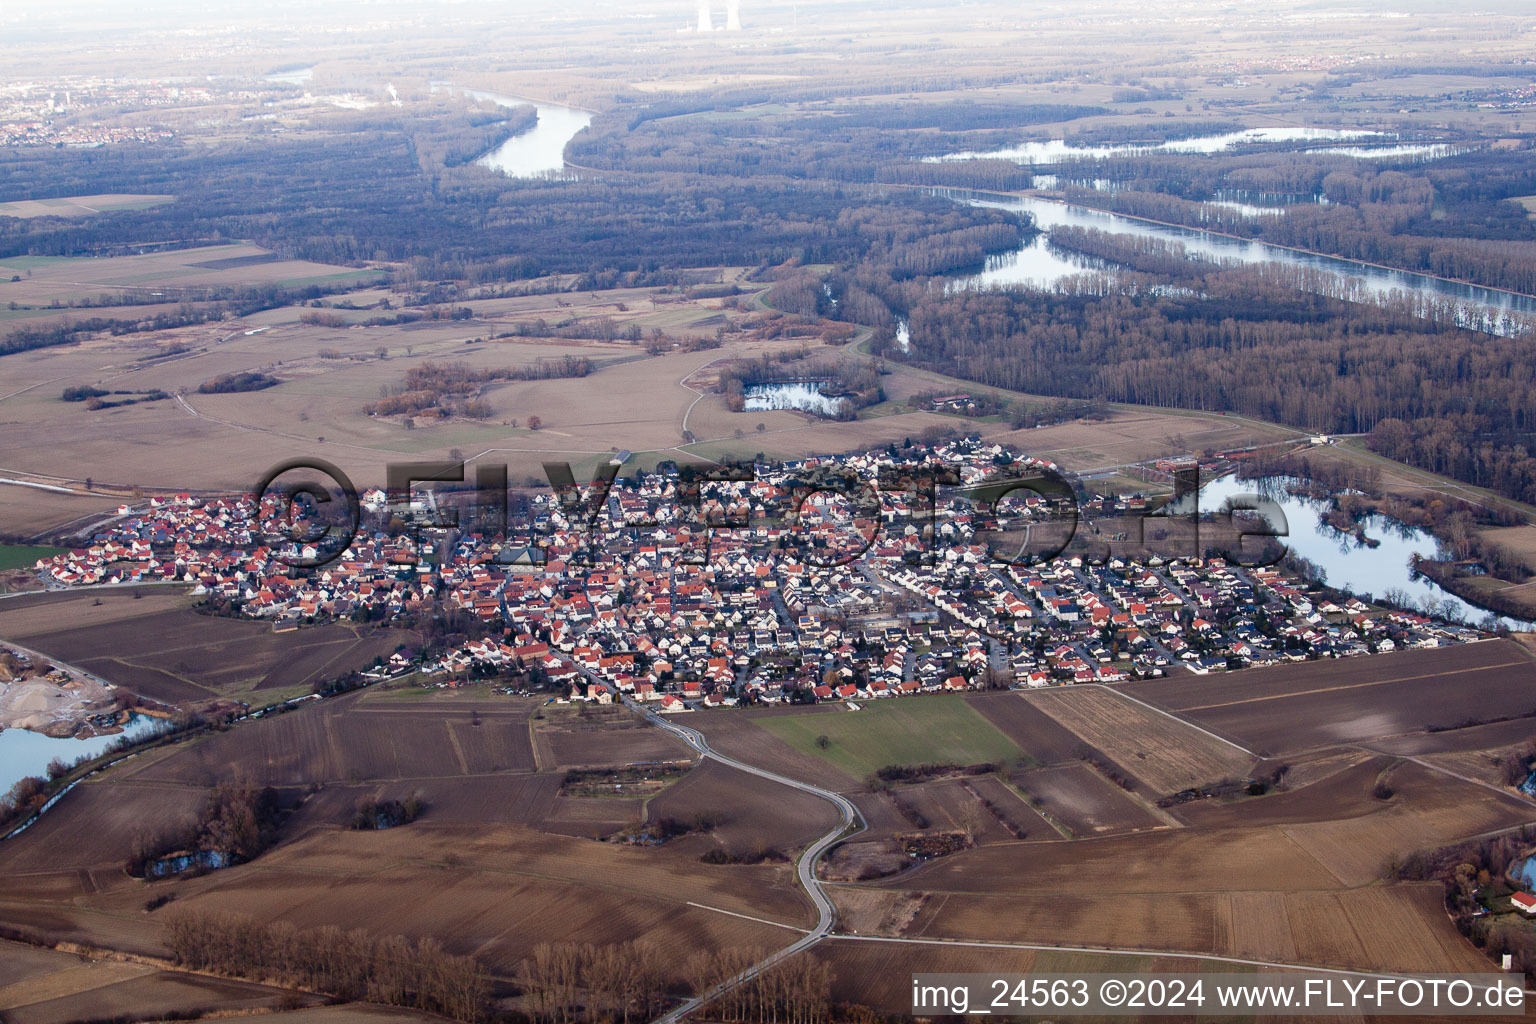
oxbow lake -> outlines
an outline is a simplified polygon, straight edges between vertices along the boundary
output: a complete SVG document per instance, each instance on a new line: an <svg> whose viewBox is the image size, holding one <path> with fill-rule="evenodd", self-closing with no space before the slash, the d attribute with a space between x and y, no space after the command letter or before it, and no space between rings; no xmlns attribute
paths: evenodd
<svg viewBox="0 0 1536 1024"><path fill-rule="evenodd" d="M1420 605L1437 601L1474 626L1482 623L1490 613L1449 593L1431 581L1412 572L1411 557L1439 558L1441 545L1431 533L1380 515L1367 516L1362 523L1365 537L1377 543L1374 547L1328 525L1323 518L1329 510L1329 502L1301 498L1286 491L1287 485L1299 482L1289 478L1277 477L1244 480L1230 474L1207 483L1199 491L1200 512L1217 512L1235 495L1258 494L1278 504L1284 515L1288 533L1282 543L1326 571L1326 584L1352 594L1380 597L1389 590L1401 591ZM1513 629L1530 629L1532 624L1503 618L1499 620Z"/></svg>

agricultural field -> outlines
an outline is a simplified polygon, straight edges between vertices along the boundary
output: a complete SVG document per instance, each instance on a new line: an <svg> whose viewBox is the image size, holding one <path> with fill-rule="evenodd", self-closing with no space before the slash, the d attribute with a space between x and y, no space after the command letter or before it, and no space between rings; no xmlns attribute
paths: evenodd
<svg viewBox="0 0 1536 1024"><path fill-rule="evenodd" d="M1427 763L1355 752L1322 757L1304 773L1308 784L1251 797L1200 800L1173 806L1171 816L1140 805L1085 764L1040 767L1014 774L1013 785L1039 801L1044 812L1078 832L1076 841L983 843L872 883L840 886L834 897L861 935L1112 947L1244 957L1288 963L1408 971L1486 970L1486 962L1453 928L1443 911L1439 883L1391 883L1391 865L1405 854L1536 822L1536 805L1519 796L1445 774ZM1143 813L1149 831L1118 835L1108 828L1096 838L1085 812L1096 796L1116 796L1124 807ZM1067 919L1060 912L1065 899L1075 908Z"/></svg>
<svg viewBox="0 0 1536 1024"><path fill-rule="evenodd" d="M988 958L985 971L1013 970L999 965L1023 957L1072 959L1057 970L1148 970L1148 961L1161 960L1160 971L1202 969L1236 973L1255 969L1250 965L1190 962L1157 954L1179 952L1323 966L1413 972L1488 970L1486 963L1450 925L1439 908L1436 886L1412 884L1323 893L1247 892L1183 893L1164 896L1129 894L1076 896L1073 915L1062 915L1060 900L1049 895L987 896L972 894L935 894L921 897L918 905L868 902L863 886L838 889L838 903L854 919L880 928L859 933L893 935L908 939L933 939L933 946L858 944L872 956L878 950L922 952L919 971L982 969L930 966L968 957L946 940L1096 947L1106 944L1127 950L1126 956L989 948L975 956ZM893 920L907 922L900 931L878 926ZM1103 966L1089 966L1080 960L1103 958ZM1034 971L1049 970L1036 960ZM844 944L831 943L828 952Z"/></svg>
<svg viewBox="0 0 1536 1024"><path fill-rule="evenodd" d="M249 486L268 466L299 453L324 456L361 484L383 484L385 463L407 456L446 458L452 452L508 465L514 483L543 478L541 462L563 457L582 475L615 451L620 437L642 466L690 456L682 429L685 411L700 452L715 458L725 446L748 458L759 449L782 455L840 451L862 442L838 424L797 412L729 413L721 395L699 396L712 377L698 373L718 360L782 350L787 342L734 340L717 350L648 357L638 343L538 336L496 337L539 320L565 322L578 312L557 295L470 303L476 319L381 326L329 326L301 321L307 309L287 307L255 313L239 321L96 339L75 346L42 350L15 366L16 391L1 397L10 425L0 456L11 471L57 475L61 466L36 451L43 438L71 449L68 471L76 482L222 490ZM439 421L370 416L362 408L425 361L463 361L476 368L519 366L569 355L589 358L597 369L585 378L490 382L481 394L491 410L484 418L453 417ZM69 385L142 392L157 389L182 397L94 411L58 401ZM222 374L249 371L269 373L281 382L258 393L195 394L198 386ZM895 418L868 431L864 440L873 446L921 431L927 420ZM581 316L612 320L621 294L635 302L632 288L579 299ZM380 311L328 310L341 323L382 315ZM152 455L172 443L182 455L173 465ZM687 337L692 329L670 325L669 336Z"/></svg>
<svg viewBox="0 0 1536 1024"><path fill-rule="evenodd" d="M1166 824L1162 819L1087 764L1069 764L1017 773L1011 777L1012 784L1049 819L1058 822L1074 836L1082 837L1156 828Z"/></svg>
<svg viewBox="0 0 1536 1024"><path fill-rule="evenodd" d="M834 826L838 817L830 804L819 798L725 766L713 761L706 761L684 778L648 801L647 818L652 821L666 817L685 822L707 815L720 820L706 840L732 854L748 855L769 847L785 852L804 845Z"/></svg>
<svg viewBox="0 0 1536 1024"><path fill-rule="evenodd" d="M8 1022L19 1024L68 1024L75 1021L111 1018L123 1006L134 1006L146 1013L170 1019L193 1016L215 1006L226 1012L261 1013L294 1006L295 1001L282 990L266 986L175 971L164 971L148 965L91 959L52 952L51 972L0 988L0 1011ZM318 1005L322 1000L318 996L298 997L299 1005ZM0 960L13 954L10 947L0 952ZM21 946L17 952L24 957L26 948Z"/></svg>
<svg viewBox="0 0 1536 1024"><path fill-rule="evenodd" d="M1353 750L1345 759L1330 759L1326 771L1311 779L1305 767L1287 769L1282 786L1261 796L1231 799L1190 801L1170 808L1168 813L1188 825L1210 827L1304 824L1321 820L1354 819L1381 809L1381 801L1370 794L1376 783L1399 763L1393 758Z"/></svg>
<svg viewBox="0 0 1536 1024"><path fill-rule="evenodd" d="M1225 677L1176 676L1124 686L1124 691L1267 755L1290 755L1307 749L1346 743L1376 741L1410 734L1447 732L1455 727L1536 716L1536 663L1524 648L1511 640L1494 640L1473 644L1379 655L1368 658L1298 664Z"/></svg>
<svg viewBox="0 0 1536 1024"><path fill-rule="evenodd" d="M790 931L718 912L724 910L794 925L811 920L809 905L791 883L785 866L709 868L690 857L512 828L467 827L422 829L408 827L380 834L332 833L303 839L252 864L191 881L177 902L245 912L264 920L284 919L309 928L332 923L384 933L435 934L462 950L477 949L496 971L512 971L537 941L609 941L613 935L640 935L690 946L711 942L769 945ZM337 866L367 863L367 873L336 876Z"/></svg>
<svg viewBox="0 0 1536 1024"><path fill-rule="evenodd" d="M1438 886L1410 884L1327 892L1243 891L1108 894L1088 893L1073 896L1074 914L1062 916L1060 897L1047 893L996 895L938 893L921 896L915 908L897 891L884 903L868 901L861 886L838 890L838 902L859 920L880 925L893 921L906 924L899 931L882 926L880 934L945 941L967 941L1120 948L1150 956L1178 952L1331 967L1413 972L1488 970L1485 962L1448 923L1438 905Z"/></svg>
<svg viewBox="0 0 1536 1024"><path fill-rule="evenodd" d="M1485 750L1495 747L1520 747L1529 743L1536 734L1532 720L1527 717L1481 725L1441 730L1430 733L1414 733L1371 742L1372 748L1387 753L1402 755L1417 755Z"/></svg>
<svg viewBox="0 0 1536 1024"><path fill-rule="evenodd" d="M416 795L425 803L424 823L451 825L531 825L572 835L570 828L552 826L557 821L585 825L577 834L592 838L597 815L583 814L584 805L603 804L615 828L636 818L605 806L615 801L571 801L559 796L560 776L504 772L478 775L326 783L321 790L308 797L286 827L296 835L310 828L334 829L348 822L360 799L401 799Z"/></svg>
<svg viewBox="0 0 1536 1024"><path fill-rule="evenodd" d="M105 929L115 948L158 950L164 913L143 914L144 898L158 891L174 892L176 909L229 911L268 921L283 919L304 927L362 927L378 934L437 935L458 952L476 951L497 973L511 973L538 941L609 941L614 934L640 935L689 946L711 943L769 946L814 916L783 865L709 867L685 852L627 847L511 826L430 824L423 822L376 834L313 828L248 864L190 879L146 886L117 872L111 888L83 890L76 871L20 875L0 902L0 922L59 937L88 936ZM743 914L780 924L760 924L737 915Z"/></svg>
<svg viewBox="0 0 1536 1024"><path fill-rule="evenodd" d="M1258 877L1276 889L1337 888L1337 879L1276 828L1206 830L1169 828L1081 839L1069 842L1035 841L979 847L930 862L884 884L889 887L941 893L978 892L1024 895L1050 892L1058 895L1103 892L1134 893L1175 893L1249 888ZM1179 871L1169 871L1168 864L1179 864Z"/></svg>
<svg viewBox="0 0 1536 1024"><path fill-rule="evenodd" d="M966 701L1036 761L1042 764L1053 764L1076 760L1084 745L1082 740L1017 692L967 694Z"/></svg>
<svg viewBox="0 0 1536 1024"><path fill-rule="evenodd" d="M875 790L865 789L858 791L851 791L846 794L859 810L867 826L866 835L871 838L888 838L911 830L912 826L893 800L895 789L882 788Z"/></svg>
<svg viewBox="0 0 1536 1024"><path fill-rule="evenodd" d="M753 715L753 723L801 754L819 759L850 778L861 779L873 775L879 768L891 765L1012 763L1025 754L1015 743L959 697L934 696L921 699L872 701L861 706L860 712L840 711L830 713Z"/></svg>
<svg viewBox="0 0 1536 1024"><path fill-rule="evenodd" d="M943 832L962 832L972 842L977 844L1015 841L1031 834L1039 838L1048 838L1054 834L1040 817L1016 794L991 776L960 779L948 779L900 788L894 795L932 829Z"/></svg>
<svg viewBox="0 0 1536 1024"><path fill-rule="evenodd" d="M168 785L158 781L135 782L124 772L112 784L98 778L74 788L69 797L24 834L26 841L7 841L3 853L8 875L19 883L27 874L84 873L73 887L77 891L96 887L90 872L100 870L105 875L122 877L121 866L140 835L165 830L193 818L204 803L206 792L201 786ZM153 759L153 754L137 756L132 763Z"/></svg>
<svg viewBox="0 0 1536 1024"><path fill-rule="evenodd" d="M2 544L0 548L0 571L20 569L30 569L39 559L48 558L63 553L65 549L34 545Z"/></svg>
<svg viewBox="0 0 1536 1024"><path fill-rule="evenodd" d="M610 797L594 798L570 798L562 795L557 797L550 814L542 820L540 827L543 832L601 841L628 827L636 826L644 821L645 803L643 799Z"/></svg>
<svg viewBox="0 0 1536 1024"><path fill-rule="evenodd" d="M1299 960L1316 963L1369 964L1402 971L1487 971L1490 963L1456 932L1444 914L1440 887L1431 883L1358 889L1334 894L1287 893L1286 911Z"/></svg>
<svg viewBox="0 0 1536 1024"><path fill-rule="evenodd" d="M1140 954L1117 955L1087 954L1066 951L969 947L936 941L931 943L887 943L840 937L826 942L811 954L829 964L833 970L832 995L834 1001L856 1002L889 1014L909 1014L911 1009L911 976L915 973L978 973L1055 974L1150 971L1176 973L1202 969L1198 962ZM1244 973L1252 969L1236 965L1206 965L1203 969L1226 973Z"/></svg>
<svg viewBox="0 0 1536 1024"><path fill-rule="evenodd" d="M1009 839L1030 839L1047 840L1056 838L1058 832L1026 800L1018 791L996 775L970 778L962 782L962 787L1002 829Z"/></svg>
<svg viewBox="0 0 1536 1024"><path fill-rule="evenodd" d="M77 967L81 964L80 958L52 950L21 943L4 940L0 948L0 992L9 992L22 983Z"/></svg>
<svg viewBox="0 0 1536 1024"><path fill-rule="evenodd" d="M572 705L546 704L533 713L532 728L534 754L541 771L692 760L692 751L678 739L649 725L634 713L620 706L590 707L584 704Z"/></svg>
<svg viewBox="0 0 1536 1024"><path fill-rule="evenodd" d="M8 889L0 899L0 925L30 928L52 938L93 939L123 950L159 954L163 914L141 912L148 893L174 893L176 909L218 909L309 927L332 923L387 934L451 936L451 948L479 954L496 973L512 973L538 941L607 941L613 934L644 934L692 948L720 945L772 946L813 917L786 859L837 819L826 802L715 763L692 770L651 797L572 796L561 792L565 771L536 771L535 734L576 764L623 766L625 757L656 754L638 733L676 743L626 710L534 720L540 701L489 694L381 688L345 695L138 755L77 787L38 823L0 848ZM122 864L141 837L193 820L213 784L230 781L278 787L298 802L274 847L250 863L194 879L148 884L124 875ZM426 808L417 822L385 832L351 832L346 827L360 801L413 797ZM685 823L708 819L708 828L657 847L598 841L625 827L666 817ZM699 859L714 849L747 859L778 850L766 863L709 865Z"/></svg>
<svg viewBox="0 0 1536 1024"><path fill-rule="evenodd" d="M4 531L11 534L34 538L43 533L77 528L111 515L123 499L109 494L69 493L13 484L0 484L0 511L3 515Z"/></svg>
<svg viewBox="0 0 1536 1024"><path fill-rule="evenodd" d="M379 278L379 272L283 258L252 244L235 243L130 256L71 258L38 257L26 258L0 257L0 302L16 302L22 305L46 305L54 301L65 302L76 296L118 293L154 297L164 288L247 286L270 283L294 287ZM82 319L94 315L90 310L82 310Z"/></svg>
<svg viewBox="0 0 1536 1024"><path fill-rule="evenodd" d="M17 200L0 203L0 216L26 219L40 216L65 217L81 217L116 210L145 209L174 200L175 196L160 194L137 194L115 193L32 200Z"/></svg>
<svg viewBox="0 0 1536 1024"><path fill-rule="evenodd" d="M1023 698L1106 756L1157 795L1173 793L1191 787L1247 777L1255 757L1230 744L1102 686L1046 689L1029 693Z"/></svg>
<svg viewBox="0 0 1536 1024"><path fill-rule="evenodd" d="M544 460L567 460L581 479L622 444L645 469L668 459L793 458L880 446L938 428L980 429L985 436L1083 470L1167 453L1167 437L1217 446L1261 439L1262 427L1219 417L1118 409L1102 422L1062 424L1030 431L901 408L843 424L795 411L733 412L713 389L719 361L784 351L801 343L728 332L719 349L648 356L638 343L521 334L538 322L604 321L681 338L712 336L724 322L741 326L751 315L660 289L618 288L604 291L465 300L473 319L365 326L364 321L394 314L368 307L390 297L388 290L361 287L322 301L323 311L293 305L254 313L239 320L90 339L8 360L13 386L0 396L7 426L0 453L8 472L80 490L88 478L99 488L155 487L223 492L247 488L270 466L296 455L317 455L341 467L360 486L383 484L385 464L406 457L463 459L506 464L513 484L542 479ZM0 307L11 288L19 308L2 315L40 323L94 316L137 319L156 306L99 306L76 310L47 308L52 299L199 284L320 281L358 270L276 262L255 246L240 244L141 256L91 260L12 259L20 282L0 282ZM585 378L491 382L481 393L490 415L405 423L400 416L370 416L362 409L423 362L463 361L476 368L519 366L570 355L591 359L595 371ZM82 386L143 394L157 389L172 397L95 410L59 401L63 388ZM258 371L278 378L278 385L253 393L198 394L197 387L223 374ZM5 517L38 534L67 520L25 494ZM907 367L893 367L883 380L894 391L938 386ZM47 454L63 446L71 453L66 467ZM58 493L59 509L86 501ZM155 457L174 446L176 461Z"/></svg>
<svg viewBox="0 0 1536 1024"><path fill-rule="evenodd" d="M1448 845L1461 837L1496 832L1536 822L1536 804L1509 791L1498 791L1440 773L1418 763L1408 761L1392 764L1378 777L1392 792L1387 799L1374 798L1379 808L1355 818L1335 818L1282 825L1280 829L1346 885L1363 885L1386 874L1389 866L1415 851Z"/></svg>
<svg viewBox="0 0 1536 1024"><path fill-rule="evenodd" d="M534 705L530 699L502 698L501 703L448 714L433 709L381 710L348 695L267 718L189 743L178 754L126 772L129 778L206 786L238 774L254 785L293 786L351 782L435 779L533 771L535 767L528 732L528 717Z"/></svg>
<svg viewBox="0 0 1536 1024"><path fill-rule="evenodd" d="M16 641L156 701L176 705L236 697L258 705L310 692L314 685L369 666L377 658L390 656L398 647L415 642L414 633L331 624L276 633L268 622L200 615L178 588L147 587L17 598L0 605L0 636Z"/></svg>
<svg viewBox="0 0 1536 1024"><path fill-rule="evenodd" d="M1454 774L1495 787L1504 787L1509 785L1506 769L1512 759L1518 760L1530 752L1530 741L1515 745L1483 750L1467 750L1423 755L1420 760ZM1536 740L1536 731L1530 739Z"/></svg>
<svg viewBox="0 0 1536 1024"><path fill-rule="evenodd" d="M910 1013L912 974L922 972L1049 974L1103 973L1212 974L1264 974L1281 971L1247 964L1203 961L1151 953L1100 954L1062 950L967 947L938 940L928 943L885 943L843 937L826 943L814 953L833 967L833 998L858 1002L889 1013ZM1429 923L1441 948L1459 938L1423 915L1410 896L1388 916L1394 924L1421 930ZM1372 953L1385 953L1382 964L1432 961L1434 954L1428 949L1419 951L1417 957L1405 950L1380 949L1378 939ZM1360 905L1337 908L1350 914L1350 923L1375 927L1388 922L1376 919ZM1270 948L1289 948L1282 944L1243 942L1240 947L1252 951L1236 955L1262 959L1286 959L1264 954ZM1447 950L1439 963L1460 965L1460 970L1487 970L1486 962L1477 965ZM1489 1017L1464 1019L1497 1020Z"/></svg>
<svg viewBox="0 0 1536 1024"><path fill-rule="evenodd" d="M1072 897L1073 914L1063 914L1061 897L1047 891L1026 894L988 895L965 893L934 895L932 906L918 912L912 935L927 938L974 938L983 936L994 941L1088 946L1101 944L1131 949L1203 952L1217 950L1216 908L1222 897L1214 893L1147 894L1143 893L1081 893ZM1113 933L1113 942L1103 941Z"/></svg>

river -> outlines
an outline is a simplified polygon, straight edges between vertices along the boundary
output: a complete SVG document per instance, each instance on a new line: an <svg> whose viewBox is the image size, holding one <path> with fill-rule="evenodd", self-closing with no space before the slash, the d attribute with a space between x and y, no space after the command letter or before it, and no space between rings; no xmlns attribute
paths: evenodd
<svg viewBox="0 0 1536 1024"><path fill-rule="evenodd" d="M1311 154L1331 154L1361 159L1432 160L1468 151L1473 147L1448 143L1400 143L1395 135L1370 130L1318 128L1298 126L1273 126L1170 140L1159 143L1124 143L1078 145L1061 139L1027 141L1015 146L983 151L962 151L924 158L924 162L934 163L989 159L1008 160L1031 166L1048 166L1068 162L1156 154L1209 154L1238 151L1251 147L1296 143L1292 151ZM1361 143L1356 145L1331 145L1337 143Z"/></svg>
<svg viewBox="0 0 1536 1024"><path fill-rule="evenodd" d="M1238 149L1247 146L1293 142L1305 143L1365 139L1382 135L1374 131L1278 126L1246 129L1235 132L1190 137L1157 143L1124 143L1100 145L1077 145L1062 139L1028 141L1016 146L984 151L964 151L926 158L924 162L954 162L977 159L1004 159L1032 165L1149 154L1209 154Z"/></svg>
<svg viewBox="0 0 1536 1024"><path fill-rule="evenodd" d="M1227 264L1272 264L1318 271L1365 297L1382 297L1397 293L1456 304L1464 309L1460 319L1465 326L1504 336L1516 336L1528 330L1527 317L1536 316L1536 297L1377 266L1343 258L1315 254L1198 229L1156 223L1050 199L951 189L932 189L932 193L976 205L1028 214L1039 228L1078 227L1159 240L1182 246L1191 257ZM1098 261L1051 246L1043 233L1024 243L1019 249L988 258L981 271L955 279L961 287L989 287L1022 284L1049 289L1066 276L1103 267Z"/></svg>
<svg viewBox="0 0 1536 1024"><path fill-rule="evenodd" d="M458 89L445 83L432 83L432 89L444 88L510 108L527 105L535 106L537 121L533 128L513 136L477 159L476 164L514 178L542 178L562 175L565 169L564 150L572 138L592 122L592 112L561 105L517 98L473 89Z"/></svg>

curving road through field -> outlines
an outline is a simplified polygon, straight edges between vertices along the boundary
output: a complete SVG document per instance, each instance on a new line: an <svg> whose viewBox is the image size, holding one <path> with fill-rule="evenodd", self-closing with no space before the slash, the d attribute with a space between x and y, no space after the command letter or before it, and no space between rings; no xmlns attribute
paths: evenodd
<svg viewBox="0 0 1536 1024"><path fill-rule="evenodd" d="M834 804L840 812L839 824L806 847L797 862L797 879L819 914L815 928L740 974L725 980L701 995L688 1000L656 1020L655 1024L676 1024L689 1013L725 992L755 977L776 964L814 945L831 934L836 924L836 909L815 873L817 862L826 849L842 838L862 832L867 826L857 807L844 796L735 759L715 751L701 733L668 719L628 698L623 698L626 705L642 714L653 724L679 738L704 758L710 758L735 769L811 794Z"/></svg>

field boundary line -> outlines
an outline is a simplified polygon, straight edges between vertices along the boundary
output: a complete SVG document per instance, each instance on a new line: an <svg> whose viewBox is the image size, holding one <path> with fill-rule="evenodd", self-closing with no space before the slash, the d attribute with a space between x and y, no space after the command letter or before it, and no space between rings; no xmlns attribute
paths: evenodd
<svg viewBox="0 0 1536 1024"><path fill-rule="evenodd" d="M740 913L692 901L686 901L686 905L758 923L794 931L801 934L810 934L811 930L792 925Z"/></svg>
<svg viewBox="0 0 1536 1024"><path fill-rule="evenodd" d="M539 733L535 726L535 719L530 712L527 721L527 725L529 736L531 753L534 761L534 773L552 770L550 766L545 764L545 759L540 757Z"/></svg>
<svg viewBox="0 0 1536 1024"><path fill-rule="evenodd" d="M458 761L462 774L468 778L471 774L463 748L451 721L445 717L442 722L447 732L450 744Z"/></svg>
<svg viewBox="0 0 1536 1024"><path fill-rule="evenodd" d="M1119 697L1193 729L1230 747L1249 757L1258 759L1260 755L1236 742L1192 722L1170 711L1165 710L1122 691L1115 687L1100 683L1075 684L1096 687L1114 693Z"/></svg>
<svg viewBox="0 0 1536 1024"><path fill-rule="evenodd" d="M841 941L955 946L968 948L1015 949L1042 952L1059 952L1114 956L1161 957L1284 969L1365 978L1413 978L1414 974L1342 968L1240 957L1209 953L1180 952L1150 949L1075 946L958 939L858 935L838 932L827 936L828 941ZM1495 970L1490 960L1489 971Z"/></svg>
<svg viewBox="0 0 1536 1024"><path fill-rule="evenodd" d="M1509 790L1456 771L1448 767L1424 760L1421 755L1395 755L1426 769L1486 789L1514 802L1519 806L1529 811L1536 810L1536 806L1530 801Z"/></svg>
<svg viewBox="0 0 1536 1024"><path fill-rule="evenodd" d="M1005 785L1027 806L1044 820L1061 838L1069 841L1078 838L1067 826L1059 821L1040 807L1035 806L1034 797L1029 794L1010 777L1003 780ZM1035 771L1052 766L1048 765L1041 765L1029 771Z"/></svg>
<svg viewBox="0 0 1536 1024"><path fill-rule="evenodd" d="M43 974L33 976L0 988L0 1006L4 1006L8 1012L22 1009L55 999L96 992L104 988L135 980L157 972L157 968L149 965L120 961L98 961L74 964ZM71 984L70 990L60 993L52 988L61 981ZM83 981L85 987L74 987Z"/></svg>
<svg viewBox="0 0 1536 1024"><path fill-rule="evenodd" d="M1345 684L1289 693L1261 695L1221 703L1201 705L1180 709L1181 713L1218 709L1247 704L1270 701L1398 683L1414 681L1430 678L1519 667L1529 664L1524 660L1488 665L1474 666L1350 684Z"/></svg>

